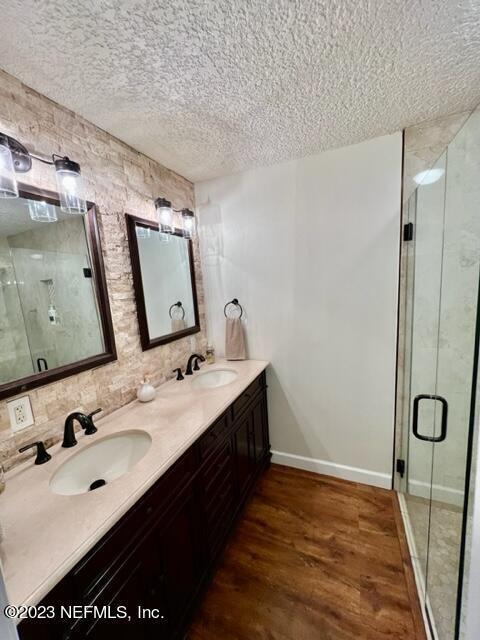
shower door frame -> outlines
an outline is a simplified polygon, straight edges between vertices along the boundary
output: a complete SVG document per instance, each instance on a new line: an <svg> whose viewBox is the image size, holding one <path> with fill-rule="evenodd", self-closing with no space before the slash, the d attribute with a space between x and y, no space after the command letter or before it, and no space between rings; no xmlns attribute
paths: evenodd
<svg viewBox="0 0 480 640"><path fill-rule="evenodd" d="M475 431L476 404L477 398L480 348L480 267L479 269L477 295L476 317L474 347L472 382L470 398L469 426L467 440L467 450L465 478L464 498L462 518L462 526L461 541L459 561L459 572L457 588L456 619L455 622L455 633L454 640L459 640L460 632L464 579L465 561L469 503L472 465Z"/></svg>

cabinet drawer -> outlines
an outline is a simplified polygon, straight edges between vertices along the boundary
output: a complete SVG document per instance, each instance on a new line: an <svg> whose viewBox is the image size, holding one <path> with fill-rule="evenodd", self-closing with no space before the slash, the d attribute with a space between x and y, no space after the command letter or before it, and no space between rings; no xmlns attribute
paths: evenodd
<svg viewBox="0 0 480 640"><path fill-rule="evenodd" d="M219 445L229 432L230 427L230 423L227 412L225 413L215 422L199 440L199 451L200 459L202 460L206 459L211 452Z"/></svg>
<svg viewBox="0 0 480 640"><path fill-rule="evenodd" d="M237 399L233 403L231 409L232 415L232 419L236 420L251 402L255 396L261 389L265 388L265 374L264 372L257 377Z"/></svg>
<svg viewBox="0 0 480 640"><path fill-rule="evenodd" d="M205 520L207 525L207 529L211 531L215 529L218 522L228 519L231 512L230 510L230 506L233 502L235 491L235 487L233 478L233 474L230 473L215 493L215 494L210 497L210 501L206 504L205 515Z"/></svg>
<svg viewBox="0 0 480 640"><path fill-rule="evenodd" d="M217 455L212 458L203 474L203 508L204 522L208 551L208 555L212 557L212 548L223 524L229 526L232 518L236 491L234 468L234 462L232 441L228 440L221 448Z"/></svg>
<svg viewBox="0 0 480 640"><path fill-rule="evenodd" d="M230 518L218 522L216 529L209 535L208 543L209 556L212 561L216 556L217 556L223 547L227 539L228 533L230 529L231 525Z"/></svg>
<svg viewBox="0 0 480 640"><path fill-rule="evenodd" d="M224 478L228 475L232 473L233 459L232 442L228 439L204 469L203 474L203 482L204 494L206 501L209 501L218 489L219 485L221 485Z"/></svg>
<svg viewBox="0 0 480 640"><path fill-rule="evenodd" d="M232 475L226 481L218 493L216 497L208 507L206 515L206 538L208 554L211 560L215 557L222 546L224 542L231 525L235 507L235 489Z"/></svg>

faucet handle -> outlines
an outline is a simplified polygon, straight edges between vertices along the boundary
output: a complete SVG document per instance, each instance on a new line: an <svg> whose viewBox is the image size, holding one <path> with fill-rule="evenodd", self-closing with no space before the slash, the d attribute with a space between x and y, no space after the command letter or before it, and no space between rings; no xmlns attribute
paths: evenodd
<svg viewBox="0 0 480 640"><path fill-rule="evenodd" d="M101 412L102 410L100 407L87 415L88 423L84 430L86 436L87 435L91 435L97 432L97 428L94 424L92 418L95 415Z"/></svg>
<svg viewBox="0 0 480 640"><path fill-rule="evenodd" d="M47 462L51 459L51 455L46 451L43 441L37 441L24 446L19 449L19 452L22 453L33 447L37 446L37 453L35 463L37 465L43 464Z"/></svg>
<svg viewBox="0 0 480 640"><path fill-rule="evenodd" d="M185 379L182 373L182 369L181 368L177 368L173 370L174 371L172 372L177 374L176 379L178 381Z"/></svg>

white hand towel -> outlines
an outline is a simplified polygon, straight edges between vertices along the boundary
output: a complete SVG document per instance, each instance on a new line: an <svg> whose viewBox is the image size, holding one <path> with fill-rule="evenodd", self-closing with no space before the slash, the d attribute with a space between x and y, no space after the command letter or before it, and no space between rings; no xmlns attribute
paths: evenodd
<svg viewBox="0 0 480 640"><path fill-rule="evenodd" d="M243 328L240 318L226 318L226 325L225 348L225 355L227 360L246 360L246 352Z"/></svg>
<svg viewBox="0 0 480 640"><path fill-rule="evenodd" d="M182 318L172 318L171 325L171 329L173 333L180 331L181 331L186 328L186 324L184 319Z"/></svg>

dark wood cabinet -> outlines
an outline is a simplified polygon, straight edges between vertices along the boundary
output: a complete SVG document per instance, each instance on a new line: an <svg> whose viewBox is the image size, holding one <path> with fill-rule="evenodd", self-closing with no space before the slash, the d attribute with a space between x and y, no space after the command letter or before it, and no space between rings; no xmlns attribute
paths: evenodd
<svg viewBox="0 0 480 640"><path fill-rule="evenodd" d="M180 496L176 497L168 518L160 520L157 527L157 541L160 553L164 579L169 629L173 631L180 626L185 612L188 608L195 594L204 566L204 562L199 525L199 519L200 515L196 493L190 485Z"/></svg>
<svg viewBox="0 0 480 640"><path fill-rule="evenodd" d="M51 620L24 620L19 626L20 640L103 640L110 637L141 640L168 640L181 638L201 593L211 576L216 561L227 539L230 531L257 479L270 460L265 372L263 372L155 484L42 601L41 605L55 607L55 618ZM72 619L66 614L73 605L88 607L82 619ZM60 617L61 606L67 608Z"/></svg>

